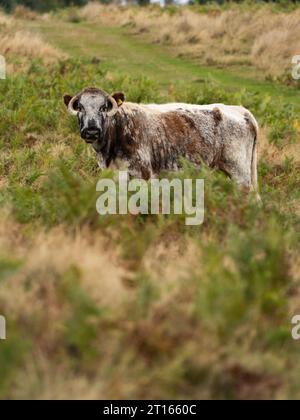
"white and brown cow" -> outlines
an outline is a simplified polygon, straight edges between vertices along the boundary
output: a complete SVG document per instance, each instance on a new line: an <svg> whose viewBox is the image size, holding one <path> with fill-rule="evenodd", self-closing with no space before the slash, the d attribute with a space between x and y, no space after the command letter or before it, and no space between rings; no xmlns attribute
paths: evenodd
<svg viewBox="0 0 300 420"><path fill-rule="evenodd" d="M147 105L125 102L124 94L120 92L110 95L100 89L94 88L87 88L75 96L65 95L64 101L70 112L78 117L81 137L94 148L98 156L99 165L103 168L107 168L116 161L122 161L126 163L130 175L144 179L148 179L158 174L163 170L178 170L180 158L184 158L198 166L203 162L210 167L219 169L247 190L257 190L257 154L256 150L258 133L258 125L253 115L246 109L240 106L229 106L221 104L207 105L195 105L175 103L161 105L151 104Z"/></svg>

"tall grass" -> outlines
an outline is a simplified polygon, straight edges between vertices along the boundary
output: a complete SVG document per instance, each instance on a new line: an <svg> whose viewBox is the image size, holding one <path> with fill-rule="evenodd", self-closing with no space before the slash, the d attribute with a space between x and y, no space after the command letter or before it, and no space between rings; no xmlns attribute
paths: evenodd
<svg viewBox="0 0 300 420"><path fill-rule="evenodd" d="M134 32L148 37L154 41L174 47L178 54L193 57L204 64L218 66L253 66L258 69L267 77L280 78L290 76L292 56L299 54L300 48L300 29L299 25L300 13L299 8L293 8L286 12L269 5L234 5L222 7L216 5L199 7L169 8L162 10L156 7L148 8L104 6L96 2L91 2L81 10L80 15L87 20L97 21L107 24L123 25L132 28ZM291 81L291 77L287 78Z"/></svg>
<svg viewBox="0 0 300 420"><path fill-rule="evenodd" d="M294 108L281 101L272 101L263 94L228 90L208 80L200 83L196 92L187 82L161 93L156 82L146 78L107 72L88 61L67 59L45 66L40 61L31 60L30 67L0 83L0 102L5 105L0 112L0 314L6 316L8 340L0 343L0 398L75 398L93 399L106 398L218 398L222 399L300 398L300 381L296 367L299 363L299 344L291 339L290 320L299 311L300 199L299 117ZM66 92L75 93L91 83L108 91L125 90L128 100L147 102L182 101L197 103L221 102L245 104L257 115L263 128L259 140L259 174L263 205L258 207L256 203L244 197L234 184L223 175L205 168L195 169L186 164L182 172L167 177L205 178L205 223L199 227L185 227L184 218L176 215L164 216L129 215L100 217L96 212L96 184L100 177L115 176L109 171L99 174L94 155L79 138L76 121L67 115L61 96Z"/></svg>
<svg viewBox="0 0 300 420"><path fill-rule="evenodd" d="M11 61L15 62L24 59L41 59L46 64L55 62L60 58L64 57L63 53L59 51L49 44L38 35L24 29L19 21L13 17L10 17L0 12L0 54L4 56L7 60L9 65Z"/></svg>

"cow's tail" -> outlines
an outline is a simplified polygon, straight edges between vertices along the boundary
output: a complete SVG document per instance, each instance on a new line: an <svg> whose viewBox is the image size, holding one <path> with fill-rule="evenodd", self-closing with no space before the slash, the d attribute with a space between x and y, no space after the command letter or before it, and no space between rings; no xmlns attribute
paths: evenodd
<svg viewBox="0 0 300 420"><path fill-rule="evenodd" d="M257 165L257 146L259 134L259 127L257 122L254 116L249 112L249 118L254 130L254 137L252 153L251 168L251 178L252 188L256 195L258 201L261 202L261 198L259 192L258 178Z"/></svg>

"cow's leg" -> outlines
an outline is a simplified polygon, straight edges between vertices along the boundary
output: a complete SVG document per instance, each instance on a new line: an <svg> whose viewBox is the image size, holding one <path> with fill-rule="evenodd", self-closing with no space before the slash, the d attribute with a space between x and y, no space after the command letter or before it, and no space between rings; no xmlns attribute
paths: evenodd
<svg viewBox="0 0 300 420"><path fill-rule="evenodd" d="M109 166L111 170L120 172L121 171L128 172L129 177L132 178L148 180L153 177L152 169L150 163L142 159L137 155L134 159L118 158L113 161Z"/></svg>
<svg viewBox="0 0 300 420"><path fill-rule="evenodd" d="M261 199L258 191L257 172L257 165L256 138L251 137L248 141L242 143L241 147L235 150L234 160L232 162L231 171L231 175L232 179L236 181L242 190L248 193L253 192L256 196L257 201L261 203Z"/></svg>
<svg viewBox="0 0 300 420"><path fill-rule="evenodd" d="M131 158L129 168L129 175L134 178L142 179L147 180L151 179L153 176L150 153L146 148L146 150L142 149L143 150L138 150L134 158Z"/></svg>
<svg viewBox="0 0 300 420"><path fill-rule="evenodd" d="M223 149L222 158L221 158L219 167L233 180L238 184L243 191L250 192L256 189L253 183L253 159L254 141L253 136L248 136L246 135L241 137L233 137L232 141Z"/></svg>
<svg viewBox="0 0 300 420"><path fill-rule="evenodd" d="M127 159L123 158L116 158L110 165L110 169L114 171L118 171L129 172L130 170L130 163Z"/></svg>
<svg viewBox="0 0 300 420"><path fill-rule="evenodd" d="M139 162L138 165L135 161L135 163L130 165L129 168L129 174L131 178L142 179L146 180L147 181L152 178L153 178L153 174L152 169L149 165L143 162Z"/></svg>
<svg viewBox="0 0 300 420"><path fill-rule="evenodd" d="M261 203L261 198L257 190L256 185L253 185L253 179L251 169L252 171L252 162L232 162L227 162L222 168L232 180L236 182L242 191L248 194L252 192L255 193L256 199L258 203Z"/></svg>
<svg viewBox="0 0 300 420"><path fill-rule="evenodd" d="M248 193L252 191L253 190L252 186L251 173L248 168L242 167L238 166L240 165L235 165L232 169L230 176L231 176L231 179L235 181L239 186L241 190Z"/></svg>
<svg viewBox="0 0 300 420"><path fill-rule="evenodd" d="M240 154L239 156L232 156L223 160L220 165L220 169L224 171L229 177L239 185L242 191L249 192L253 189L252 187L251 164L251 159L248 159Z"/></svg>

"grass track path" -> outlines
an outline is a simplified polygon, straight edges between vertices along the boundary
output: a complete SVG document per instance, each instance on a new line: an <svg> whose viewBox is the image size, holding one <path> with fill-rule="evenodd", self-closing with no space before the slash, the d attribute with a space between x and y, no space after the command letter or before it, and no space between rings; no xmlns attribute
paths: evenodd
<svg viewBox="0 0 300 420"><path fill-rule="evenodd" d="M130 34L125 28L109 27L94 23L79 23L75 24L60 21L25 23L30 29L42 33L47 40L64 51L76 57L96 57L102 60L105 68L114 72L119 69L120 73L132 75L144 75L154 80L162 89L166 89L170 86L188 82L194 83L199 88L199 82L208 77L220 83L224 87L231 89L239 89L244 88L266 94L277 99L282 96L286 102L291 103L300 107L300 94L298 90L281 85L257 80L241 76L234 71L214 68L204 67L186 59L175 57L165 48L159 45L148 42L141 37Z"/></svg>

